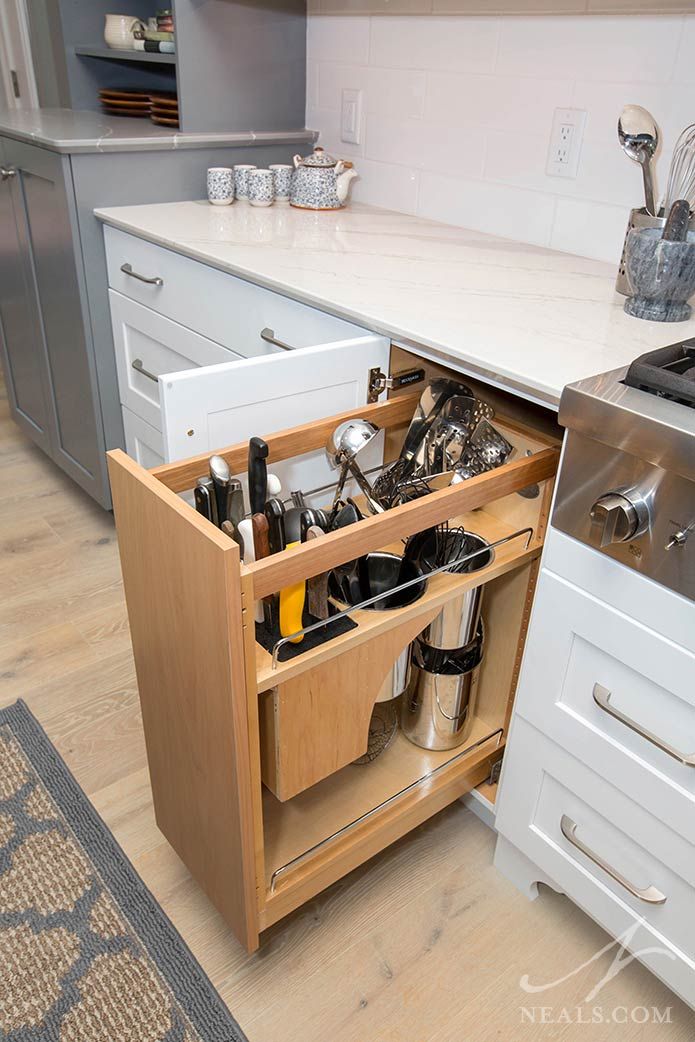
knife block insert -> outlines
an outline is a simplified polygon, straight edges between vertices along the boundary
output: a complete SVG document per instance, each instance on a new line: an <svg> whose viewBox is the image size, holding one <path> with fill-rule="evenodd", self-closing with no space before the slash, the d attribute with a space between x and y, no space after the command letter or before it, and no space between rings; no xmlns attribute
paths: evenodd
<svg viewBox="0 0 695 1042"><path fill-rule="evenodd" d="M345 615L344 617L328 620L323 628L305 635L301 643L297 644L284 644L278 654L278 661L283 662L295 658L357 627L357 623ZM271 653L276 643L281 640L281 634L277 622L271 631L264 623L256 623L255 635L257 643L261 645L265 650ZM301 624L305 628L321 621L305 610Z"/></svg>

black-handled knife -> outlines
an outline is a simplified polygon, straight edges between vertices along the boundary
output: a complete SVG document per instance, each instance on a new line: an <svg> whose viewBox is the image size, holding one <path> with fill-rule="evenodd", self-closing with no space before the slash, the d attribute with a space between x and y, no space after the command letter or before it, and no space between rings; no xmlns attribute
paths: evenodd
<svg viewBox="0 0 695 1042"><path fill-rule="evenodd" d="M265 505L264 511L269 524L269 542L271 554L282 552L286 546L285 523L285 510L283 502L276 498L271 498Z"/></svg>
<svg viewBox="0 0 695 1042"><path fill-rule="evenodd" d="M194 490L194 497L196 510L217 526L219 525L219 520L215 490L215 485L212 478L206 475L198 478Z"/></svg>
<svg viewBox="0 0 695 1042"><path fill-rule="evenodd" d="M248 478L251 514L263 513L265 508L267 489L267 467L266 462L269 452L267 444L260 437L252 437L249 442L248 465Z"/></svg>

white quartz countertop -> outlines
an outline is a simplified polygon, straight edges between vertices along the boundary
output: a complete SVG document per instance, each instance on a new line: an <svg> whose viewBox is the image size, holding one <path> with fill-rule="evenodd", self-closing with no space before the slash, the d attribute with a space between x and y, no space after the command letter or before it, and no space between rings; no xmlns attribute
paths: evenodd
<svg viewBox="0 0 695 1042"><path fill-rule="evenodd" d="M227 133L219 132L187 133L163 129L147 119L112 116L95 111L45 108L38 109L0 110L0 135L31 143L62 153L144 151L201 148L213 146L241 146L275 144L304 144L315 141L316 132L304 130L281 132L247 132Z"/></svg>
<svg viewBox="0 0 695 1042"><path fill-rule="evenodd" d="M263 209L236 202L231 207L214 207L202 201L111 208L95 211L99 218L111 225L381 333L432 358L449 361L469 373L556 408L565 384L625 365L646 350L695 335L695 321L668 325L637 320L623 314L623 298L614 292L614 266L355 203L341 211L313 212L278 206Z"/></svg>

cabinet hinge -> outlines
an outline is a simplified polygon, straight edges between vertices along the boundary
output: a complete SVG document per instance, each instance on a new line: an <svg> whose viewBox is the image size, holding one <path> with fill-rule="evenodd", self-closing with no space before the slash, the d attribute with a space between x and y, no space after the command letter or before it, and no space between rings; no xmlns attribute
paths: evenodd
<svg viewBox="0 0 695 1042"><path fill-rule="evenodd" d="M425 368L411 368L392 375L387 375L383 373L379 366L369 370L368 395L368 402L373 403L377 401L380 394L387 390L393 390L412 385L424 381L425 377Z"/></svg>

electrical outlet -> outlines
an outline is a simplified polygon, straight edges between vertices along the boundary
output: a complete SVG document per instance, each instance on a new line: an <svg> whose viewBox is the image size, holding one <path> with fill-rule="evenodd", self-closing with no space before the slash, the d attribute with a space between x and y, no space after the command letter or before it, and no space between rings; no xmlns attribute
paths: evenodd
<svg viewBox="0 0 695 1042"><path fill-rule="evenodd" d="M362 105L362 91L357 89L343 88L342 92L341 113L341 141L360 145L360 140Z"/></svg>
<svg viewBox="0 0 695 1042"><path fill-rule="evenodd" d="M585 110L573 109L556 109L554 115L546 171L548 175L573 179L577 177L583 137L587 114Z"/></svg>

